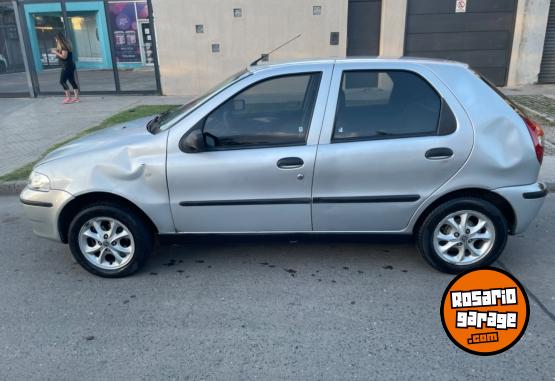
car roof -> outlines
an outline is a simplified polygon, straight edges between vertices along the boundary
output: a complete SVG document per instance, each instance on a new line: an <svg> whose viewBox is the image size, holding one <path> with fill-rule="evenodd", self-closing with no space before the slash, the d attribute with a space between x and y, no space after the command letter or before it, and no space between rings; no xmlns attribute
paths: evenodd
<svg viewBox="0 0 555 381"><path fill-rule="evenodd" d="M248 70L253 73L259 71L272 68L294 67L295 66L319 64L322 65L330 65L338 63L342 63L387 62L429 64L436 64L452 66L461 66L468 67L468 65L460 62L443 59L420 57L407 57L402 57L391 58L383 57L357 57L335 58L322 58L297 60L266 62L260 63L248 67Z"/></svg>

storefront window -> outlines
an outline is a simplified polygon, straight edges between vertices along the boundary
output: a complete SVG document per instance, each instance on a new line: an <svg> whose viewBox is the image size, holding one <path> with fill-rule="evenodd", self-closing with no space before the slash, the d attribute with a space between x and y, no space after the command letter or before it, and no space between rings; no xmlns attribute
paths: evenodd
<svg viewBox="0 0 555 381"><path fill-rule="evenodd" d="M28 85L25 70L24 60L21 48L21 42L17 27L15 13L12 3L0 2L0 95L5 94L23 94L28 93Z"/></svg>
<svg viewBox="0 0 555 381"><path fill-rule="evenodd" d="M45 14L33 14L34 27L38 44L38 53L41 65L43 69L56 68L60 65L57 56L51 51L56 48L55 41L55 37L58 32L64 33L64 27L61 13Z"/></svg>
<svg viewBox="0 0 555 381"><path fill-rule="evenodd" d="M150 24L148 6L145 1L110 1L108 4L109 16L116 59L121 89L129 91L133 90L148 91L156 88L152 34L152 28Z"/></svg>
<svg viewBox="0 0 555 381"><path fill-rule="evenodd" d="M68 19L68 30L73 46L77 69L77 75L80 87L82 91L94 91L99 92L115 90L115 86L109 39L109 35L103 1L71 2L67 1L65 5Z"/></svg>
<svg viewBox="0 0 555 381"><path fill-rule="evenodd" d="M100 42L98 37L97 12L81 12L81 15L70 15L69 18L71 25L71 29L73 33L73 39L76 47L75 51L77 62L86 62L100 64L103 62L103 56Z"/></svg>
<svg viewBox="0 0 555 381"><path fill-rule="evenodd" d="M149 20L149 6L146 0L114 1L79 1L61 0L49 3L22 0L31 51L29 59L32 60L39 93L61 92L59 81L61 66L55 52L55 37L58 32L63 34L71 41L73 56L77 70L77 81L82 92L113 92L117 90L135 92L157 92L155 64L155 48L152 34L153 30Z"/></svg>

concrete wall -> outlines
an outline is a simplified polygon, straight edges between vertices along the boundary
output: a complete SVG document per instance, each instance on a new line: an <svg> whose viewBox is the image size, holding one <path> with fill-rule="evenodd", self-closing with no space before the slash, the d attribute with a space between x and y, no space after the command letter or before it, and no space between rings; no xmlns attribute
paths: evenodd
<svg viewBox="0 0 555 381"><path fill-rule="evenodd" d="M244 68L263 53L273 49L301 32L301 37L271 56L271 61L289 59L344 56L346 51L346 37L348 0L236 0L232 2L227 0L152 0L163 93L168 95L179 94L199 94L235 72ZM340 32L339 45L330 45L330 32ZM198 35L195 30L195 24L204 24L204 33ZM321 16L313 15L313 5L321 6ZM212 53L212 43L220 43L220 53ZM234 8L242 8L242 17L234 17Z"/></svg>
<svg viewBox="0 0 555 381"><path fill-rule="evenodd" d="M382 11L380 33L380 57L395 58L403 56L404 51L405 29L406 14L407 4L407 0L382 0Z"/></svg>
<svg viewBox="0 0 555 381"><path fill-rule="evenodd" d="M163 93L170 95L184 95L199 94L235 72L244 68L253 60L298 34L302 33L301 37L271 56L271 61L323 57L344 57L346 53L347 36L348 0L233 0L152 0L153 6ZM507 86L536 83L541 63L550 0L518 0L518 4ZM380 57L398 57L403 55L404 49L406 9L408 0L382 0L380 43ZM330 45L330 32L339 32L339 45ZM212 43L220 43L220 53L212 53ZM198 24L204 25L204 33L197 34L194 27ZM321 6L321 15L313 15L313 6ZM234 8L242 8L242 17L234 17Z"/></svg>
<svg viewBox="0 0 555 381"><path fill-rule="evenodd" d="M543 48L549 10L550 0L519 0L518 3L510 65L507 86L513 86L527 84L532 84L537 82L543 53Z"/></svg>

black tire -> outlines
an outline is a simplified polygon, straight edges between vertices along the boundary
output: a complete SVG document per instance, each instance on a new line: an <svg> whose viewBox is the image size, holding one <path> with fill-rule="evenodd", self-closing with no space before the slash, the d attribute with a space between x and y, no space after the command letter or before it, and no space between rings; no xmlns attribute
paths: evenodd
<svg viewBox="0 0 555 381"><path fill-rule="evenodd" d="M76 261L84 268L91 273L102 277L113 278L124 277L132 274L139 270L144 264L152 252L154 239L153 233L148 226L139 215L129 208L109 203L97 203L85 208L76 215L69 226L68 241L71 252ZM87 222L96 217L103 217L112 218L124 224L130 232L133 238L135 249L131 260L122 268L111 270L101 268L94 265L86 259L80 248L79 241L79 234L81 229Z"/></svg>
<svg viewBox="0 0 555 381"><path fill-rule="evenodd" d="M425 260L433 267L443 272L450 273L458 273L472 269L489 265L497 259L504 249L508 236L508 225L506 219L500 210L493 204L483 199L470 197L449 200L432 211L424 220L417 231L416 238L418 248ZM451 214L463 210L467 210L479 212L490 219L495 229L495 238L491 250L483 257L477 261L470 264L461 264L457 265L449 262L441 257L434 247L434 232L437 226L443 219Z"/></svg>
<svg viewBox="0 0 555 381"><path fill-rule="evenodd" d="M7 72L7 66L4 62L0 61L0 73L4 73Z"/></svg>

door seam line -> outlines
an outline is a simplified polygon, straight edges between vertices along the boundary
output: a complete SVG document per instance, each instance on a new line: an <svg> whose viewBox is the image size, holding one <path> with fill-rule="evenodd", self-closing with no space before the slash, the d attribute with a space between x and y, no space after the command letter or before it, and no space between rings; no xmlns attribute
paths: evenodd
<svg viewBox="0 0 555 381"><path fill-rule="evenodd" d="M313 200L314 180L316 176L316 172L315 172L318 155L320 144L321 134L324 127L325 122L328 109L328 105L329 97L336 67L336 61L334 61L330 76L325 102L324 113L323 111L322 121L320 125L320 130L318 135L318 139L316 143L316 149L312 171L311 181L310 196L310 215L311 231L314 231L313 206Z"/></svg>

